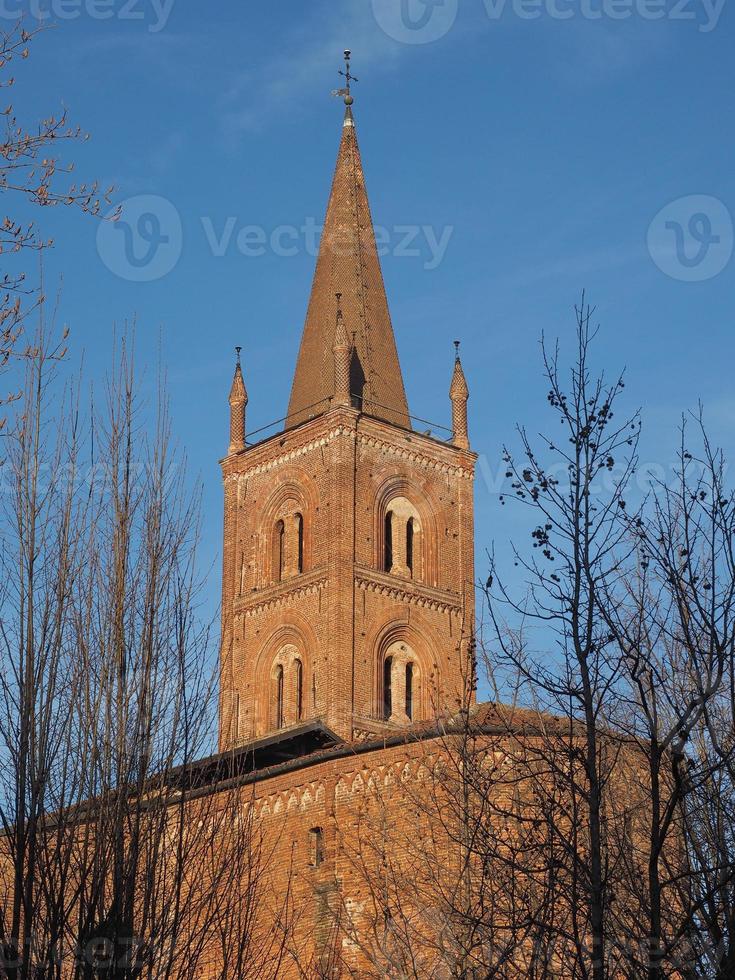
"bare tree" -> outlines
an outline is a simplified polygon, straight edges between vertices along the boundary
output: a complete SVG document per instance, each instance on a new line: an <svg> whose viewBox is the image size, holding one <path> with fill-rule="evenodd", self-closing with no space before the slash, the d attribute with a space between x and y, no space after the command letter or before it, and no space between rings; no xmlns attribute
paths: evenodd
<svg viewBox="0 0 735 980"><path fill-rule="evenodd" d="M638 966L653 980L679 973L695 976L726 968L732 954L730 897L735 869L732 846L733 795L732 682L735 659L735 503L726 483L726 460L709 442L700 411L695 423L700 451L691 451L687 426L683 423L674 481L656 485L646 510L627 524L636 546L634 561L606 606L611 632L621 651L627 694L620 698L615 724L636 742L638 756L646 760L646 826L636 838L646 869L646 886L629 915L648 922L648 947Z"/></svg>
<svg viewBox="0 0 735 980"><path fill-rule="evenodd" d="M24 360L23 401L12 431L7 435L2 498L2 582L0 586L0 701L0 819L4 836L3 902L0 911L0 933L6 974L11 977L28 975L22 965L34 942L53 941L55 929L36 914L42 902L41 869L43 861L42 825L46 814L78 802L81 791L81 759L71 758L68 751L70 706L76 693L78 673L74 656L74 588L88 553L89 501L79 491L79 433L73 410L61 409L59 423L46 409L58 357L58 347L39 339L34 355ZM62 833L57 836L59 875L71 859L67 839ZM63 910L49 908L47 915L63 914Z"/></svg>
<svg viewBox="0 0 735 980"><path fill-rule="evenodd" d="M103 204L108 202L112 189L100 194L97 184L71 183L63 189L58 187L60 174L71 174L71 166L62 164L56 151L59 144L82 141L86 137L80 128L69 125L66 112L50 113L33 126L17 119L11 102L3 111L4 131L0 140L0 195L14 198L13 212L23 211L27 207L69 207L97 216ZM16 268L12 258L20 252L41 250L52 245L51 240L43 237L32 220L6 212L0 225L0 254L7 260L0 276L0 369L4 369L17 345L24 322L36 309L42 295L40 287L31 285L24 270ZM0 89L13 90L16 80L13 69L29 59L34 39L43 28L25 29L22 19L18 18L9 29L0 29Z"/></svg>
<svg viewBox="0 0 735 980"><path fill-rule="evenodd" d="M342 830L341 846L351 865L333 918L344 940L344 968L368 976L447 977L611 978L728 976L733 962L733 912L735 636L732 625L735 590L735 500L726 486L726 465L697 419L700 453L689 450L683 431L676 480L633 506L630 484L641 426L637 412L619 423L615 410L625 382L591 376L592 311L582 303L576 312L578 347L568 394L562 382L557 351L543 347L549 404L562 425L563 439L541 439L540 451L521 429L522 456L505 455L516 499L533 512L532 557L516 548L515 561L527 576L527 595L515 599L493 566L487 585L491 639L478 645L496 702L475 707L470 677L461 710L433 732L416 730L396 764L403 773L372 772L353 828ZM407 828L392 817L410 814Z"/></svg>
<svg viewBox="0 0 735 980"><path fill-rule="evenodd" d="M7 437L9 463L3 497L3 576L0 608L2 717L0 721L0 938L3 948L0 977L150 978L211 976L275 978L286 947L290 907L266 873L270 841L249 813L247 789L238 784L235 758L207 756L216 733L215 654L208 621L202 618L197 553L199 503L173 444L163 388L152 410L140 403L130 347L123 343L102 407L85 414L78 395L59 387L57 350L41 331L25 364L22 409Z"/></svg>
<svg viewBox="0 0 735 980"><path fill-rule="evenodd" d="M637 413L619 422L615 409L624 385L622 375L607 381L590 373L590 354L596 331L585 298L575 312L577 347L568 390L562 376L557 349L542 348L549 406L561 425L557 438L540 436L538 449L525 429L520 429L521 456L505 451L508 474L516 499L533 513L533 556L515 548L515 564L525 572L528 592L518 599L510 594L494 562L486 590L494 632L492 648L496 665L508 669L523 701L540 713L566 719L567 731L544 742L537 751L537 767L546 772L535 784L541 793L545 782L554 789L545 804L571 810L567 822L573 846L566 849L567 874L556 873L555 879L572 914L556 938L565 945L567 965L574 962L569 975L601 980L610 975L612 952L609 928L615 858L610 852L608 796L615 777L616 753L603 735L610 723L610 706L621 678L618 652L611 640L600 600L618 579L622 557L632 549L618 515L627 508L626 493L635 462L640 423ZM516 625L509 623L508 610L516 617Z"/></svg>

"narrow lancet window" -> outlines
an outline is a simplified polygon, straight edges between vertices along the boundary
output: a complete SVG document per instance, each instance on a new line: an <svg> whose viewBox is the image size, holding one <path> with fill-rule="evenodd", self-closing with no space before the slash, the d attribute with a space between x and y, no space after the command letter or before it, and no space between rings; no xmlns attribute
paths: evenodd
<svg viewBox="0 0 735 980"><path fill-rule="evenodd" d="M302 661L298 659L294 662L295 680L295 698L296 720L299 721L302 719L303 709L303 668Z"/></svg>
<svg viewBox="0 0 735 980"><path fill-rule="evenodd" d="M275 706L275 726L278 730L284 726L284 673L282 665L279 664L276 669L275 682L276 689L275 694L276 701Z"/></svg>
<svg viewBox="0 0 735 980"><path fill-rule="evenodd" d="M296 516L297 542L297 570L300 575L304 569L304 522L303 517L299 512Z"/></svg>
<svg viewBox="0 0 735 980"><path fill-rule="evenodd" d="M274 553L274 564L276 576L276 581L282 581L284 573L285 551L285 525L283 520L279 520L276 525L275 532Z"/></svg>
<svg viewBox="0 0 735 980"><path fill-rule="evenodd" d="M414 523L413 518L409 518L406 525L406 563L410 575L413 576L414 562Z"/></svg>
<svg viewBox="0 0 735 980"><path fill-rule="evenodd" d="M392 673L393 657L386 657L384 662L383 685L383 716L385 720L389 719L392 713Z"/></svg>
<svg viewBox="0 0 735 980"><path fill-rule="evenodd" d="M385 517L384 532L384 571L390 572L393 564L393 553L392 534L393 514L389 510Z"/></svg>
<svg viewBox="0 0 735 980"><path fill-rule="evenodd" d="M405 679L405 712L408 718L411 720L413 719L413 663L410 662L406 664Z"/></svg>
<svg viewBox="0 0 735 980"><path fill-rule="evenodd" d="M312 867L319 867L323 860L323 832L321 827L314 827L309 831L310 843L310 858L309 862Z"/></svg>

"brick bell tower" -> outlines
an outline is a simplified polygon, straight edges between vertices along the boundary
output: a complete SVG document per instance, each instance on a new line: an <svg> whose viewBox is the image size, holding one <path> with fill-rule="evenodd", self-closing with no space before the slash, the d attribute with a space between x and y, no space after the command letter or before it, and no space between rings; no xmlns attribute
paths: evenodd
<svg viewBox="0 0 735 980"><path fill-rule="evenodd" d="M284 429L259 442L246 441L245 412L248 399L239 357L230 394L230 446L222 465L225 492L221 669L220 749L317 719L346 741L400 728L458 710L470 669L474 615L473 516L474 453L469 450L467 418L468 389L457 350L450 389L452 428L448 442L412 429L375 240L352 109L348 60L345 116L339 150Z"/></svg>

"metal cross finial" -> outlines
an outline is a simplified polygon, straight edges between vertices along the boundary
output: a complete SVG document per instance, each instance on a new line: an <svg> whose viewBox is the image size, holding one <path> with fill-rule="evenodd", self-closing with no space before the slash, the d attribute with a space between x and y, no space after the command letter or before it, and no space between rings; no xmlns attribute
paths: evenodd
<svg viewBox="0 0 735 980"><path fill-rule="evenodd" d="M346 105L351 106L354 100L351 94L351 82L358 81L358 78L351 74L350 67L351 53L350 49L344 49L345 71L340 70L339 74L346 79L346 87L339 89L333 91L332 95L343 97Z"/></svg>
<svg viewBox="0 0 735 980"><path fill-rule="evenodd" d="M236 355L236 360L237 366L240 366L241 361L240 356L242 348L241 346L237 346L235 347Z"/></svg>
<svg viewBox="0 0 735 980"><path fill-rule="evenodd" d="M458 361L459 358L460 340L456 340L452 343L454 343L455 351L455 357Z"/></svg>

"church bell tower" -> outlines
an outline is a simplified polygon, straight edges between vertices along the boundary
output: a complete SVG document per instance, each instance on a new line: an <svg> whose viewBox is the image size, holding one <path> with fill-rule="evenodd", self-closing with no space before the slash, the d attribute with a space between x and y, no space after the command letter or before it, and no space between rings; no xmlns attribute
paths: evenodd
<svg viewBox="0 0 735 980"><path fill-rule="evenodd" d="M474 626L473 505L474 454L469 447L467 416L468 389L457 349L450 389L452 428L447 440L413 430L378 256L353 115L349 56L346 51L345 113L339 150L285 424L276 434L255 443L246 438L245 412L248 399L239 357L230 394L230 449L222 464L225 493L220 718L221 750L318 719L345 741L393 732L458 710L466 693L471 664Z"/></svg>

